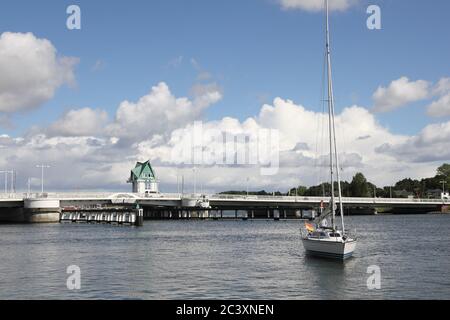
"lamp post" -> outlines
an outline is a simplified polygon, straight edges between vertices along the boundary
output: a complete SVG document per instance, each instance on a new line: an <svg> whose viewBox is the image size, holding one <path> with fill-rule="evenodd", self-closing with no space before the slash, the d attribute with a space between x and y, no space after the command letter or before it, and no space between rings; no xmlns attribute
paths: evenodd
<svg viewBox="0 0 450 320"><path fill-rule="evenodd" d="M13 169L11 173L12 174L11 181L11 193L16 193L16 170Z"/></svg>
<svg viewBox="0 0 450 320"><path fill-rule="evenodd" d="M193 170L194 182L193 180L194 186L194 196L196 193L196 167L194 166Z"/></svg>
<svg viewBox="0 0 450 320"><path fill-rule="evenodd" d="M179 169L178 166L176 170L177 186L177 193L180 194L179 178Z"/></svg>
<svg viewBox="0 0 450 320"><path fill-rule="evenodd" d="M4 193L6 194L7 192L8 180L7 182L8 177L8 173L10 172L7 171L3 171L3 172L5 175L5 189Z"/></svg>
<svg viewBox="0 0 450 320"><path fill-rule="evenodd" d="M7 194L8 192L8 175L11 174L11 183L10 190L11 188L11 193L13 193L14 177L14 170L2 170L0 173L4 173L5 174L4 187L4 193Z"/></svg>
<svg viewBox="0 0 450 320"><path fill-rule="evenodd" d="M444 180L440 181L441 184L442 182L442 193L445 194L445 185L446 181Z"/></svg>
<svg viewBox="0 0 450 320"><path fill-rule="evenodd" d="M246 194L248 198L249 192L249 177L247 177L246 180Z"/></svg>
<svg viewBox="0 0 450 320"><path fill-rule="evenodd" d="M28 191L27 196L30 196L31 194L31 178L28 178L27 185L28 190L26 191Z"/></svg>
<svg viewBox="0 0 450 320"><path fill-rule="evenodd" d="M36 165L37 168L41 168L41 192L43 195L44 191L44 168L51 168L49 167L51 166L42 164L40 165Z"/></svg>

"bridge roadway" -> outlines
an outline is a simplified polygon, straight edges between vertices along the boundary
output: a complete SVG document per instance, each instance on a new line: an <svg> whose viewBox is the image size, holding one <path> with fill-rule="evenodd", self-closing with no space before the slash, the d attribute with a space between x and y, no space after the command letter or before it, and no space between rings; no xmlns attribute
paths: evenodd
<svg viewBox="0 0 450 320"><path fill-rule="evenodd" d="M122 192L124 193L59 193L37 194L0 194L0 208L14 208L23 207L25 199L47 199L58 200L62 208L69 206L88 206L108 204L123 205L139 205L145 207L196 207L198 202L202 199L202 195L166 193L152 194L137 194ZM281 207L286 208L309 209L319 206L322 201L326 204L330 201L329 197L272 196L238 195L215 194L206 196L212 209L240 209L244 210L247 208L276 208ZM450 205L450 200L432 199L386 198L354 198L344 197L343 202L346 207L369 208L409 208L437 210Z"/></svg>

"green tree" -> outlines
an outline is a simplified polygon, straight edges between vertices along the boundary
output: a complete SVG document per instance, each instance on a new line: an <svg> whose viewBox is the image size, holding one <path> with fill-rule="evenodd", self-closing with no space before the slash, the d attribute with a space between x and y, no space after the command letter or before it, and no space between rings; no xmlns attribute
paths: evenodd
<svg viewBox="0 0 450 320"><path fill-rule="evenodd" d="M438 181L441 186L440 188L442 188L442 181L445 181L447 185L446 184L446 189L447 191L450 187L450 164L446 163L445 163L437 169L437 175L435 178L440 181Z"/></svg>
<svg viewBox="0 0 450 320"><path fill-rule="evenodd" d="M362 173L357 173L353 178L351 183L350 184L351 195L354 197L368 197L369 195L368 187L368 183L365 177Z"/></svg>
<svg viewBox="0 0 450 320"><path fill-rule="evenodd" d="M445 163L437 169L437 175L443 176L448 180L450 177L450 164L446 163Z"/></svg>
<svg viewBox="0 0 450 320"><path fill-rule="evenodd" d="M304 186L299 186L299 187L291 189L290 191L290 195L293 196L297 195L298 196L304 196L308 190L308 188Z"/></svg>

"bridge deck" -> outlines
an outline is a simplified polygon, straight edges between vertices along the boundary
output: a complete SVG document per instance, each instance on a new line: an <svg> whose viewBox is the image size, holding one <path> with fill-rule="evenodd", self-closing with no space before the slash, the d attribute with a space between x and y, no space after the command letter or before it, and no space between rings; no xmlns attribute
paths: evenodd
<svg viewBox="0 0 450 320"><path fill-rule="evenodd" d="M0 194L0 205L16 204L21 202L28 197L43 197L51 199L57 199L63 202L117 203L137 203L145 205L155 205L180 206L179 202L183 199L187 198L200 199L203 195L165 193L155 194L135 194L123 192L123 193L50 193L42 195L38 194L27 195L25 194ZM237 205L241 206L284 205L290 206L301 205L306 205L315 206L323 202L326 204L330 202L330 197L307 197L285 196L268 196L215 194L206 196L212 206L217 205ZM355 206L369 207L380 206L384 207L407 206L423 207L428 206L450 205L450 199L421 199L399 198L355 198L343 197L344 204Z"/></svg>

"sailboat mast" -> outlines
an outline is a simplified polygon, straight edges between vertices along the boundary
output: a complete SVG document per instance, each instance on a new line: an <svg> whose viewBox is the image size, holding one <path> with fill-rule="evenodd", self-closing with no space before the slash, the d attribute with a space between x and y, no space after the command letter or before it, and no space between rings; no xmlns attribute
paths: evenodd
<svg viewBox="0 0 450 320"><path fill-rule="evenodd" d="M337 147L336 131L335 122L334 98L332 78L331 56L330 43L329 20L329 9L328 0L325 0L326 12L326 42L327 60L328 82L328 98L329 120L330 155L331 181L331 187L332 193L331 197L333 217L332 220L334 230L335 228L335 207L334 184L334 175L333 171L334 169L333 160L335 159L335 164L337 179L338 191L338 195L342 227L342 232L345 232L345 228L343 215L342 191L341 186L339 157ZM334 153L334 159L333 158L333 151Z"/></svg>
<svg viewBox="0 0 450 320"><path fill-rule="evenodd" d="M332 90L331 67L330 41L329 30L329 13L328 0L325 0L326 14L326 44L327 66L328 94L328 100L327 98L328 106L329 128L329 137L330 157L331 191L331 201L332 221L332 225L333 231L335 228L335 199L334 184L334 180L333 151L333 138L332 140L333 132L333 128L332 121L333 123L332 114L332 98L333 94Z"/></svg>

